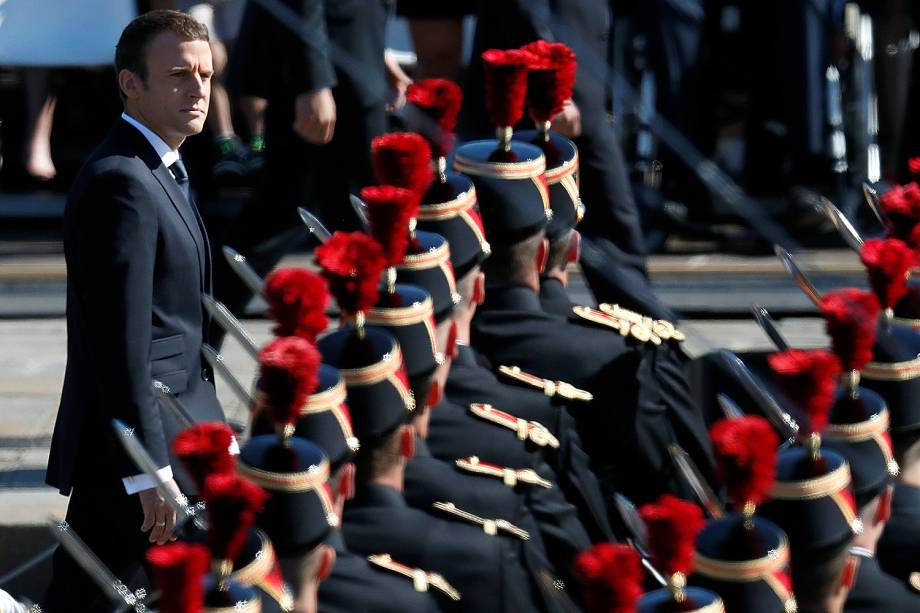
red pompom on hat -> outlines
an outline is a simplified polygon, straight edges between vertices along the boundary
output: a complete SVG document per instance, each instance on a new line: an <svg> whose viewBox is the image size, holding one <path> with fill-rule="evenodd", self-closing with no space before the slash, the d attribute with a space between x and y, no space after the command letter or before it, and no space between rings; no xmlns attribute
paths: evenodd
<svg viewBox="0 0 920 613"><path fill-rule="evenodd" d="M319 274L300 268L282 268L274 271L266 278L263 293L268 305L268 316L277 323L271 331L277 336L297 336L313 342L319 333L325 330L328 325L326 310L329 296L326 282Z"/></svg>
<svg viewBox="0 0 920 613"><path fill-rule="evenodd" d="M453 82L445 79L422 79L409 85L406 92L407 101L417 107L435 123L439 132L432 129L425 129L433 157L446 157L453 145L455 128L462 101L462 92L459 86Z"/></svg>
<svg viewBox="0 0 920 613"><path fill-rule="evenodd" d="M349 318L373 307L379 297L380 276L386 265L383 249L377 241L362 232L335 232L333 236L315 250L315 258L329 284L330 290L344 315Z"/></svg>
<svg viewBox="0 0 920 613"><path fill-rule="evenodd" d="M752 505L757 505L765 499L775 480L776 474L777 450L779 438L767 420L758 416L746 416L735 419L723 419L716 422L710 430L718 475L739 511L743 509L747 515L753 513Z"/></svg>
<svg viewBox="0 0 920 613"><path fill-rule="evenodd" d="M669 494L664 494L656 502L643 505L639 510L640 515L645 523L648 533L647 542L655 567L666 574L669 578L678 573L688 577L693 569L695 539L705 524L702 510L696 505Z"/></svg>
<svg viewBox="0 0 920 613"><path fill-rule="evenodd" d="M431 164L432 152L427 140L418 134L410 132L395 132L374 138L371 145L372 162L375 176L379 183L403 188L411 191L419 202L434 180L434 172Z"/></svg>
<svg viewBox="0 0 920 613"><path fill-rule="evenodd" d="M152 547L146 554L153 576L153 582L160 594L158 608L161 613L201 613L204 609L204 576L208 571L210 556L208 549L202 545L178 542Z"/></svg>
<svg viewBox="0 0 920 613"><path fill-rule="evenodd" d="M529 115L538 125L549 121L562 110L564 102L572 97L572 90L575 82L577 65L575 54L569 47L562 43L538 40L521 47L522 50L532 54L535 58L529 69L526 99Z"/></svg>
<svg viewBox="0 0 920 613"><path fill-rule="evenodd" d="M913 157L908 160L908 169L912 175L916 175L920 174L920 157Z"/></svg>
<svg viewBox="0 0 920 613"><path fill-rule="evenodd" d="M360 193L361 199L366 203L371 236L382 246L386 267L397 266L403 259L409 244L410 226L411 220L417 216L419 208L419 199L412 191L391 185L364 187Z"/></svg>
<svg viewBox="0 0 920 613"><path fill-rule="evenodd" d="M247 541L250 530L254 524L257 516L263 509L268 493L253 483L234 473L210 475L205 481L202 497L207 505L208 521L208 541L212 556L216 560L233 562L239 557Z"/></svg>
<svg viewBox="0 0 920 613"><path fill-rule="evenodd" d="M228 451L233 437L230 427L226 423L212 422L206 422L189 427L177 434L172 444L173 449L194 481L200 492L204 486L205 479L211 474L228 474L234 471L235 464L234 459Z"/></svg>
<svg viewBox="0 0 920 613"><path fill-rule="evenodd" d="M895 238L906 241L910 240L911 232L920 220L920 187L915 182L904 186L895 185L879 198L879 207L885 213L887 236L891 238Z"/></svg>
<svg viewBox="0 0 920 613"><path fill-rule="evenodd" d="M874 293L853 288L845 288L826 293L822 299L820 309L825 319L827 333L831 339L833 350L838 357L844 371L860 371L872 360L877 328L877 318L881 307Z"/></svg>
<svg viewBox="0 0 920 613"><path fill-rule="evenodd" d="M289 432L292 428L308 398L316 389L319 379L318 371L322 360L319 352L311 342L299 337L282 337L271 342L259 352L259 382L260 398L265 406L268 415L279 434Z"/></svg>
<svg viewBox="0 0 920 613"><path fill-rule="evenodd" d="M486 104L489 115L494 125L500 128L510 128L519 122L523 115L523 107L527 89L527 75L529 68L534 62L532 54L518 49L504 50L491 49L482 53L482 59L484 64Z"/></svg>
<svg viewBox="0 0 920 613"><path fill-rule="evenodd" d="M836 390L836 380L841 371L841 365L836 355L824 350L800 350L792 349L783 352L771 354L768 358L769 365L779 386L785 395L808 415L811 433L820 433L827 424L829 411L833 403Z"/></svg>
<svg viewBox="0 0 920 613"><path fill-rule="evenodd" d="M905 242L897 239L871 239L865 241L860 252L861 261L866 266L870 284L882 307L887 309L892 308L907 292L907 275L915 261L915 254Z"/></svg>
<svg viewBox="0 0 920 613"><path fill-rule="evenodd" d="M588 613L636 613L638 600L642 594L642 583L643 577L640 557L636 550L626 545L610 543L599 543L577 555L574 562L573 574L581 586L583 600Z"/></svg>

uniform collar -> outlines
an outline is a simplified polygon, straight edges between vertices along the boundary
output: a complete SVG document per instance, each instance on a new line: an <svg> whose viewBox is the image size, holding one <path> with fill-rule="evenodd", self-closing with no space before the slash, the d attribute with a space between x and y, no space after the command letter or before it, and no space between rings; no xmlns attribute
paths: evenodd
<svg viewBox="0 0 920 613"><path fill-rule="evenodd" d="M565 287L559 279L555 277L540 277L540 296L562 300L569 300Z"/></svg>
<svg viewBox="0 0 920 613"><path fill-rule="evenodd" d="M332 529L325 543L333 548L338 555L348 551L345 542L344 537L340 529Z"/></svg>
<svg viewBox="0 0 920 613"><path fill-rule="evenodd" d="M495 310L502 311L521 311L543 313L538 294L533 289L522 286L489 286L486 290L485 300L481 307L483 311Z"/></svg>
<svg viewBox="0 0 920 613"><path fill-rule="evenodd" d="M358 487L354 499L349 503L355 507L408 507L402 494L391 487L372 483L368 483Z"/></svg>
<svg viewBox="0 0 920 613"><path fill-rule="evenodd" d="M168 144L160 137L146 126L123 111L121 118L126 122L138 130L147 140L154 149L164 165L168 168L181 157L178 150L170 148Z"/></svg>
<svg viewBox="0 0 920 613"><path fill-rule="evenodd" d="M453 360L452 365L458 365L469 367L473 367L478 366L478 362L476 360L475 352L471 346L457 344L457 353Z"/></svg>

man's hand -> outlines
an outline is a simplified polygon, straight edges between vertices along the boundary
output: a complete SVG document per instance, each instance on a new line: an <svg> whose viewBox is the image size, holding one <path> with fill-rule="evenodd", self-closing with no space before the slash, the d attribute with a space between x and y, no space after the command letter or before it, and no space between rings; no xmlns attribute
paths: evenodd
<svg viewBox="0 0 920 613"><path fill-rule="evenodd" d="M172 534L176 521L176 514L174 510L164 499L156 488L151 488L138 493L144 516L144 520L141 528L142 532L150 531L149 542L161 545L176 538ZM166 487L175 497L182 494L174 479L165 482Z"/></svg>
<svg viewBox="0 0 920 613"><path fill-rule="evenodd" d="M565 101L563 109L552 119L551 129L556 132L568 138L574 138L581 135L581 118L579 109L571 99Z"/></svg>
<svg viewBox="0 0 920 613"><path fill-rule="evenodd" d="M333 138L336 119L336 105L331 90L327 87L314 92L297 95L295 102L295 120L293 126L294 132L309 143L319 145L327 144Z"/></svg>
<svg viewBox="0 0 920 613"><path fill-rule="evenodd" d="M386 112L390 113L403 107L406 102L406 92L409 85L414 81L403 71L395 57L391 52L387 50L384 56L387 82L394 92L392 98L385 106Z"/></svg>

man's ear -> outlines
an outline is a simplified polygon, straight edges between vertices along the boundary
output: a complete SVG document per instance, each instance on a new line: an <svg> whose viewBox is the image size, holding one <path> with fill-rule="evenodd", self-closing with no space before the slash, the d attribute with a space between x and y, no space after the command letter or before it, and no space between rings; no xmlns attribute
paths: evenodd
<svg viewBox="0 0 920 613"><path fill-rule="evenodd" d="M347 463L342 468L342 473L339 482L339 491L337 495L341 496L347 501L352 499L355 494L355 486L356 482L355 467L354 463Z"/></svg>
<svg viewBox="0 0 920 613"><path fill-rule="evenodd" d="M857 572L858 572L859 558L854 555L849 555L841 577L840 589L850 590L855 583Z"/></svg>
<svg viewBox="0 0 920 613"><path fill-rule="evenodd" d="M573 230L570 240L569 247L567 254L567 263L572 264L577 263L580 258L580 249L581 235L577 230Z"/></svg>
<svg viewBox="0 0 920 613"><path fill-rule="evenodd" d="M117 78L118 86L126 98L131 99L135 99L139 96L139 91L143 86L142 81L137 73L127 69L123 69L118 72Z"/></svg>
<svg viewBox="0 0 920 613"><path fill-rule="evenodd" d="M485 274L481 271L476 274L476 278L474 282L472 301L478 306L483 304L485 296Z"/></svg>
<svg viewBox="0 0 920 613"><path fill-rule="evenodd" d="M538 273L542 275L545 271L549 253L549 240L545 238L540 241L537 251L537 255L536 262Z"/></svg>
<svg viewBox="0 0 920 613"><path fill-rule="evenodd" d="M415 428L411 425L402 426L400 449L400 454L404 459L408 460L414 457L415 453Z"/></svg>
<svg viewBox="0 0 920 613"><path fill-rule="evenodd" d="M875 522L878 524L889 521L891 514L891 507L893 492L892 486L888 486L880 495L879 503L875 515Z"/></svg>
<svg viewBox="0 0 920 613"><path fill-rule="evenodd" d="M325 544L321 545L320 560L316 575L316 581L321 582L329 577L333 569L336 559L336 552L331 546Z"/></svg>
<svg viewBox="0 0 920 613"><path fill-rule="evenodd" d="M429 389L427 401L427 406L429 410L432 409L440 403L443 395L443 391L440 384L436 381L434 381Z"/></svg>

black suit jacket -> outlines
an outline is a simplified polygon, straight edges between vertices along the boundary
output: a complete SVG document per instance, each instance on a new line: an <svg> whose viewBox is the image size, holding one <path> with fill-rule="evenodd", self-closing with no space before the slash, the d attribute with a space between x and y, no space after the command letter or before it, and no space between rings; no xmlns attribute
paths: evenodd
<svg viewBox="0 0 920 613"><path fill-rule="evenodd" d="M84 165L69 195L64 216L64 242L68 276L67 305L68 357L62 396L53 436L46 481L66 495L74 484L111 477L121 478L141 472L123 451L112 429L111 420L116 417L133 429L159 466L171 464L179 484L187 493L195 490L171 455L170 442L181 427L175 417L155 400L150 381L155 378L169 386L197 422L224 420L209 370L202 368L201 350L204 326L200 295L209 282L209 248L202 222L147 139L129 123L119 119L105 140Z"/></svg>

